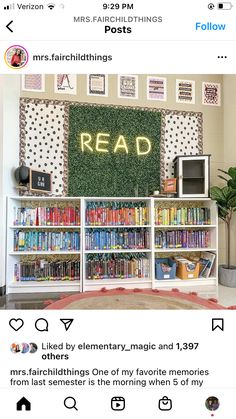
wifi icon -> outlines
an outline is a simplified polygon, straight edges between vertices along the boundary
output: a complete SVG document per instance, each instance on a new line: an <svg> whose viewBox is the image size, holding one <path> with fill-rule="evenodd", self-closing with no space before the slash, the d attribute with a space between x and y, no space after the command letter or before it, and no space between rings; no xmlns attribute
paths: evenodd
<svg viewBox="0 0 236 419"><path fill-rule="evenodd" d="M54 9L55 5L56 4L50 3L48 5L47 3L47 7L51 10Z"/></svg>

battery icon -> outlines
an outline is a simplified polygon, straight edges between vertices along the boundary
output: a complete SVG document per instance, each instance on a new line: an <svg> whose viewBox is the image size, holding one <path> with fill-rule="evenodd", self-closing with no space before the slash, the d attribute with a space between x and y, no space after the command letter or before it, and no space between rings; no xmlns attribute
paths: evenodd
<svg viewBox="0 0 236 419"><path fill-rule="evenodd" d="M217 4L217 8L221 10L231 10L233 6L234 5L230 2L222 2Z"/></svg>

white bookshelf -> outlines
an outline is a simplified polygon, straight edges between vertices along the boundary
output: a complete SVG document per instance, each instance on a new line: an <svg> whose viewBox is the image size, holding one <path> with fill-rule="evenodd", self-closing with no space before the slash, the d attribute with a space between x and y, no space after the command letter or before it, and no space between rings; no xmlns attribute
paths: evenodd
<svg viewBox="0 0 236 419"><path fill-rule="evenodd" d="M186 292L196 291L201 296L207 297L218 296L218 279L217 275L218 257L218 220L216 203L206 198L174 198L121 197L117 198L111 197L90 197L86 198L64 197L9 197L7 201L7 241L6 280L8 293L47 292L73 291L78 292L98 290L104 287L110 289L121 287L129 289L137 288L148 289L155 288L166 290L177 288L181 291ZM61 281L14 281L14 265L20 261L22 257L41 258L55 256L59 259L60 255L64 258L80 258L80 281L59 280ZM148 278L87 279L86 264L88 259L100 255L139 254L144 253L148 260L150 274ZM170 280L155 280L155 258L182 255L186 257L193 255L198 255L203 251L209 251L216 254L215 267L210 277L185 280L177 278ZM63 203L71 203L81 208L81 222L79 226L15 226L13 222L14 216L14 207L25 207L26 203L37 206L59 206ZM132 202L136 203L144 202L148 209L148 224L122 225L86 225L86 205L99 202ZM14 233L16 229L32 231L80 231L80 251L14 251L13 245ZM150 236L150 248L144 249L86 249L85 237L87 230L111 229L148 229ZM190 225L186 224L172 225L155 225L155 206L170 207L198 206L210 208L212 222L208 225ZM210 247L206 248L155 248L155 230L164 231L173 230L208 230L210 234Z"/></svg>
<svg viewBox="0 0 236 419"><path fill-rule="evenodd" d="M41 251L37 250L21 251L15 251L13 247L14 239L14 232L18 230L23 231L50 231L54 232L67 231L81 231L81 225L77 226L62 225L56 226L43 225L31 226L14 225L15 208L26 207L30 208L41 207L56 207L64 205L80 207L82 213L82 201L80 198L60 197L47 197L23 196L21 197L9 197L7 201L7 250L6 273L7 279L6 281L8 293L20 293L43 292L69 292L71 291L82 292L82 282L81 278L82 270L82 257L81 236L80 239L80 250L57 251ZM28 256L31 261L38 260L46 258L50 261L53 256L59 261L61 256L65 260L71 260L72 257L80 260L80 280L32 280L16 281L14 277L14 266Z"/></svg>
<svg viewBox="0 0 236 419"><path fill-rule="evenodd" d="M87 230L100 229L140 229L140 228L148 230L151 236L152 225L151 224L151 199L146 197L120 197L116 198L112 197L96 197L94 198L84 198L84 217L82 222L83 226L83 246L84 250L83 267L83 290L86 291L98 290L104 287L108 289L113 289L119 287L124 287L128 289L138 288L147 289L152 287L152 248L144 249L140 249L136 248L132 249L110 249L90 250L86 249L85 242L85 235ZM122 254L140 254L138 253L146 254L148 261L150 274L148 278L126 278L92 279L87 279L86 264L89 256L101 254L101 255ZM92 204L101 203L105 203L109 202L114 203L144 203L148 211L148 224L143 225L142 223L132 225L128 224L116 225L118 224L106 225L86 225L85 214L87 205Z"/></svg>
<svg viewBox="0 0 236 419"><path fill-rule="evenodd" d="M152 204L153 206L153 226L154 230L153 239L153 253L152 258L154 262L153 282L152 284L153 288L167 290L177 288L181 291L186 292L197 292L200 296L207 297L218 297L218 213L216 203L209 198L153 198ZM155 278L155 258L172 256L177 255L182 255L185 257L195 254L197 255L202 252L206 252L208 251L216 254L216 258L214 264L214 269L210 277L206 278L186 279L177 278L168 280L168 279L159 280ZM201 248L155 248L155 230L163 231L170 230L208 230L210 234L210 246ZM155 220L155 207L167 208L174 207L203 207L210 208L211 218L211 222L208 226L204 224L200 225L185 224L173 225L156 225Z"/></svg>

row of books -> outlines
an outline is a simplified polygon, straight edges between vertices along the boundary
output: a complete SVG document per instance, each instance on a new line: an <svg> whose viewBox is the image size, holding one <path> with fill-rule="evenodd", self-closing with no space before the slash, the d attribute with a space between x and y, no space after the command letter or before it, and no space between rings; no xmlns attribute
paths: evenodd
<svg viewBox="0 0 236 419"><path fill-rule="evenodd" d="M97 255L94 257L87 259L86 264L86 278L89 280L114 279L143 278L150 278L150 265L149 260L144 254L134 255Z"/></svg>
<svg viewBox="0 0 236 419"><path fill-rule="evenodd" d="M113 225L149 225L149 210L145 202L139 202L135 203L129 202L97 202L95 203L88 203L86 209L86 225L94 226Z"/></svg>
<svg viewBox="0 0 236 419"><path fill-rule="evenodd" d="M79 232L41 232L29 231L31 232L16 230L14 232L14 251L76 251L80 250L80 236Z"/></svg>
<svg viewBox="0 0 236 419"><path fill-rule="evenodd" d="M211 225L211 217L210 208L203 207L185 208L175 208L177 207L169 208L163 208L155 207L155 224L158 225Z"/></svg>
<svg viewBox="0 0 236 419"><path fill-rule="evenodd" d="M139 228L137 229L120 229L104 230L100 229L94 230L87 230L85 234L85 244L86 250L119 249L150 249L150 232L145 228Z"/></svg>
<svg viewBox="0 0 236 419"><path fill-rule="evenodd" d="M48 207L26 208L20 208L14 207L14 225L19 226L69 226L80 225L80 208L71 206L63 208L53 207Z"/></svg>
<svg viewBox="0 0 236 419"><path fill-rule="evenodd" d="M198 231L186 230L178 230L174 231L155 231L155 248L205 248L210 247L210 231L205 231L196 230Z"/></svg>
<svg viewBox="0 0 236 419"><path fill-rule="evenodd" d="M86 275L87 279L103 279L126 278L149 278L150 276L149 260L145 255L142 254L138 255L124 255L117 257L110 255L109 256L99 255L87 261L86 266ZM80 261L64 261L50 262L43 260L37 260L32 262L21 262L14 265L14 277L15 281L69 281L80 280ZM202 252L200 258L195 259L200 263L199 277L209 278L213 272L216 255L210 252ZM168 274L171 268L167 263L162 263L162 270ZM158 258L155 261L155 272L158 265Z"/></svg>
<svg viewBox="0 0 236 419"><path fill-rule="evenodd" d="M32 262L18 263L14 265L14 275L15 281L59 281L57 280L67 281L80 280L80 261L64 261L50 262L43 260L37 260Z"/></svg>

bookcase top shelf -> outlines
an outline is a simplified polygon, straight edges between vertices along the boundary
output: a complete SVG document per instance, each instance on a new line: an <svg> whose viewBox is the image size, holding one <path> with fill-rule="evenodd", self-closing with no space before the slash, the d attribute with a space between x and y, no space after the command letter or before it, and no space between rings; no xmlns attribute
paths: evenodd
<svg viewBox="0 0 236 419"><path fill-rule="evenodd" d="M196 198L192 197L186 198L160 197L156 196L146 197L73 197L51 196L39 197L37 196L10 196L9 198L13 200L20 201L79 201L83 199L87 202L118 201L128 202L130 201L134 202L143 201L149 201L152 199L155 201L171 201L175 202L180 201L212 201L211 198L200 197L200 198L196 197Z"/></svg>
<svg viewBox="0 0 236 419"><path fill-rule="evenodd" d="M43 230L48 229L66 229L70 230L71 229L79 229L82 227L80 226L70 226L66 225L62 226L61 225L57 226L23 226L16 226L15 225L8 227L11 229L18 229L16 230L27 229L35 230L39 229Z"/></svg>
<svg viewBox="0 0 236 419"><path fill-rule="evenodd" d="M85 229L112 229L119 228L123 229L130 228L136 229L137 228L149 228L152 226L150 225L131 225L133 224L125 225L116 225L112 224L114 225L97 225L99 226L93 225L85 225Z"/></svg>
<svg viewBox="0 0 236 419"><path fill-rule="evenodd" d="M182 224L176 225L158 225L156 223L154 227L158 229L160 228L161 229L165 228L172 229L183 229L202 228L214 228L217 226L214 224L208 224L200 225L202 224L196 225L180 225Z"/></svg>
<svg viewBox="0 0 236 419"><path fill-rule="evenodd" d="M13 196L8 197L12 200L21 201L61 201L80 201L81 199L81 197L71 197L53 196Z"/></svg>

